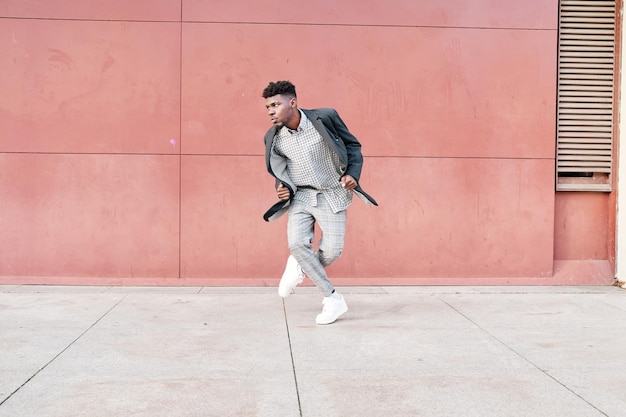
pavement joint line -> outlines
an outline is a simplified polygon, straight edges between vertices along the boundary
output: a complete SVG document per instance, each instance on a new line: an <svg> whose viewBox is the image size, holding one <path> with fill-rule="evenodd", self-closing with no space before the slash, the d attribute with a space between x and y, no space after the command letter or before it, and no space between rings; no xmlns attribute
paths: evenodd
<svg viewBox="0 0 626 417"><path fill-rule="evenodd" d="M28 379L12 392L5 398L0 401L0 406L1 406L26 385L32 380L41 372L45 369L53 362L72 346L116 307L125 299L129 296L127 294L116 303L104 313L77 337L64 348L32 375Z"/></svg>
<svg viewBox="0 0 626 417"><path fill-rule="evenodd" d="M289 326L287 316L286 308L284 299L283 297L282 302L286 328L290 354L294 379L298 404L299 413L300 417L302 417L302 410L298 384L296 371L294 358L290 335Z"/></svg>
<svg viewBox="0 0 626 417"><path fill-rule="evenodd" d="M481 326L458 309L443 299L439 298L442 302L455 311L479 329L479 330L495 340L543 374L567 390L597 411L607 417L611 417L582 396L550 374L548 371L541 368L529 359L517 351Z"/></svg>

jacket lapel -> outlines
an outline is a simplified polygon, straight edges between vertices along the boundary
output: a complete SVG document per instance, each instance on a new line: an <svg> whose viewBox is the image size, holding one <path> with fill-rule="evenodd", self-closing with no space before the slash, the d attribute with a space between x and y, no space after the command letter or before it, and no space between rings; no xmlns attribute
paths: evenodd
<svg viewBox="0 0 626 417"><path fill-rule="evenodd" d="M341 138L333 137L323 122L320 116L318 116L315 112L308 110L303 110L313 125L320 134L323 139L332 150L337 154L344 164L347 164L347 160L343 160L345 159L337 144L340 139Z"/></svg>

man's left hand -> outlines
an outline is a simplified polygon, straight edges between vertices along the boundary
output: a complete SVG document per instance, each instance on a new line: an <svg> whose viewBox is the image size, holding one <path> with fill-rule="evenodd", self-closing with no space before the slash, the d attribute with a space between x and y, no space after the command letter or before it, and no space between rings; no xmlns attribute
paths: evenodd
<svg viewBox="0 0 626 417"><path fill-rule="evenodd" d="M341 179L341 183L342 187L349 190L353 190L358 184L357 182L352 176L348 175L344 175Z"/></svg>

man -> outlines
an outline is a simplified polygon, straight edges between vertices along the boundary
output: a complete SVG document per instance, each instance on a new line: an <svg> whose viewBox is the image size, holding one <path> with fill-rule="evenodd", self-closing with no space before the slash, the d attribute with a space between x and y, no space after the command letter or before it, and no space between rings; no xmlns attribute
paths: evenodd
<svg viewBox="0 0 626 417"><path fill-rule="evenodd" d="M324 109L306 110L298 108L295 87L290 81L270 82L263 92L267 110L273 125L265 135L267 171L275 178L279 201L264 214L265 221L272 221L288 211L288 245L291 253L277 291L281 297L287 297L307 274L324 296L322 312L316 317L316 324L331 324L348 309L345 299L334 288L324 269L338 258L343 251L346 221L346 209L350 205L353 193L370 205L377 205L374 199L365 193L358 184L363 162L360 143L350 132L336 111L328 108ZM319 226L322 233L317 252L312 248L315 222Z"/></svg>

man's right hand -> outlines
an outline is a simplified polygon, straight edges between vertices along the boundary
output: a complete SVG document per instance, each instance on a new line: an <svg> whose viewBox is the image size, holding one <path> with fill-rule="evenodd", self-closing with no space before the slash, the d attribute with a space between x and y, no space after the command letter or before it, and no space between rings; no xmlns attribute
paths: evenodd
<svg viewBox="0 0 626 417"><path fill-rule="evenodd" d="M290 192L288 188L286 187L281 183L277 189L277 194L279 199L285 201L283 200L288 200L290 196Z"/></svg>

